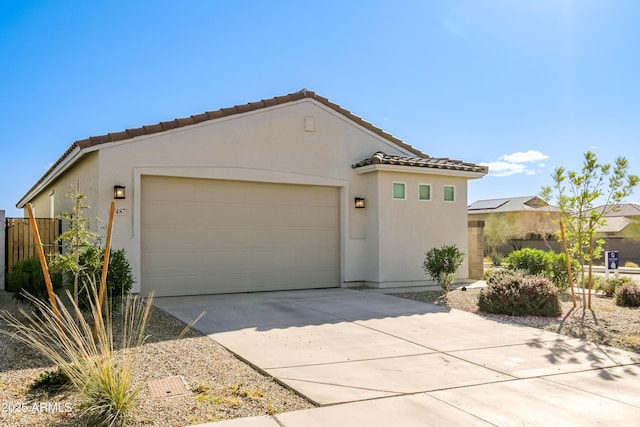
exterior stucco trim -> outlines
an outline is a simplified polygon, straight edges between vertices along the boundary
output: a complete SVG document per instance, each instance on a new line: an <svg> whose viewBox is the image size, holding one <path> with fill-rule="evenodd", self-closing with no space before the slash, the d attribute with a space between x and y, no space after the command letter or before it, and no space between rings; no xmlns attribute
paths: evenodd
<svg viewBox="0 0 640 427"><path fill-rule="evenodd" d="M484 177L485 173L480 172L460 171L448 169L428 168L423 167L407 166L374 164L356 168L353 170L357 174L363 174L380 171L391 172L397 172L430 175L440 175L466 178L471 179L478 179Z"/></svg>

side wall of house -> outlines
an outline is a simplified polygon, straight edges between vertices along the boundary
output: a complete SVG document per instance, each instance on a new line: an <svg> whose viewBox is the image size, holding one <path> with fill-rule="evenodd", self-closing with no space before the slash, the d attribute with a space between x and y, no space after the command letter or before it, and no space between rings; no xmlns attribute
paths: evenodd
<svg viewBox="0 0 640 427"><path fill-rule="evenodd" d="M35 212L36 217L48 218L57 216L64 212L72 212L73 208L73 201L66 197L72 186L79 186L81 193L86 195L85 202L91 209L86 216L96 216L98 211L99 202L98 193L102 190L99 183L98 152L94 152L88 154L81 160L68 170L59 178L45 188L31 202ZM99 232L100 228L98 224L93 222L91 227L93 231ZM25 208L24 217L28 216Z"/></svg>
<svg viewBox="0 0 640 427"><path fill-rule="evenodd" d="M466 205L467 201L467 179L453 176L433 175L380 171L376 173L378 178L379 220L378 225L380 260L380 274L379 281L389 286L400 286L434 284L422 268L426 250L444 245L455 245L466 254L468 246ZM393 183L404 183L406 191L405 199L393 199ZM419 200L419 185L429 185L431 189L431 200ZM444 201L444 186L454 186L454 201ZM457 273L457 278L466 278L468 274L467 256Z"/></svg>

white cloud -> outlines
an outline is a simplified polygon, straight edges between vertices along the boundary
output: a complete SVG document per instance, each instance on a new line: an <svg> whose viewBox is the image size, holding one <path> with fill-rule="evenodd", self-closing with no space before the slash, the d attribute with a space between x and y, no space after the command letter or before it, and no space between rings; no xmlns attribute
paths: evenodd
<svg viewBox="0 0 640 427"><path fill-rule="evenodd" d="M524 152L518 152L511 154L502 156L501 159L508 162L519 163L523 163L539 161L548 159L549 156L535 150L531 150Z"/></svg>
<svg viewBox="0 0 640 427"><path fill-rule="evenodd" d="M538 162L542 160L548 159L549 156L535 150L530 150L525 152L518 152L501 156L498 160L491 162L480 163L484 166L488 166L490 175L500 177L523 173L527 175L534 175L538 172L538 168L543 168L545 163L540 163L535 167L530 167L526 165L527 163Z"/></svg>

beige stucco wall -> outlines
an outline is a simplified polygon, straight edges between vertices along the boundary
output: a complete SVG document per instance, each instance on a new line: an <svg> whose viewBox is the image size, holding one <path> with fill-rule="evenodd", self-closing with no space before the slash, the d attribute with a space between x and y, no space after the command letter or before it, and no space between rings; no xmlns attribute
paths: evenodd
<svg viewBox="0 0 640 427"><path fill-rule="evenodd" d="M357 173L350 166L380 151L393 155L414 156L410 152L363 128L331 109L311 99L299 101L115 143L94 146L95 151L50 188L62 196L69 184L80 178L83 192L87 193L89 204L97 207L93 214L107 220L114 185L126 185L126 199L117 201L126 212L115 217L113 247L126 249L135 277L140 279L140 188L142 176L151 175L301 184L336 187L340 189L341 281L345 285L366 282L382 286L425 283L428 279L421 267L425 250L444 244L455 244L465 252L467 247L466 178L454 176L424 175L426 168L408 168L420 173L394 172ZM391 200L392 181L406 181L410 198L405 201ZM418 201L417 183L432 184L432 202ZM456 202L442 202L442 185L456 185ZM37 209L48 212L49 187L36 198ZM354 209L353 197L365 197L366 209ZM459 277L466 277L466 263L460 270ZM137 282L133 290L138 291L141 285ZM64 197L56 197L56 204Z"/></svg>
<svg viewBox="0 0 640 427"><path fill-rule="evenodd" d="M99 180L98 153L94 152L85 156L71 167L62 175L43 189L31 202L34 208L36 216L44 218L52 217L50 213L51 194L53 193L54 207L54 218L64 212L72 212L73 208L73 201L66 197L72 186L76 187L79 183L81 193L86 195L85 202L91 209L91 213L87 213L88 216L94 216L99 205L98 200L98 194L100 190ZM92 222L91 227L93 231L98 231L100 227L96 222ZM25 208L24 216L29 217Z"/></svg>
<svg viewBox="0 0 640 427"><path fill-rule="evenodd" d="M370 172L377 175L378 220L377 228L379 251L378 277L367 276L374 286L404 286L434 284L422 269L425 252L432 248L444 245L455 245L466 254L468 245L466 208L467 202L467 179L462 177L424 174L424 170L419 171L423 173L388 171ZM405 183L406 199L402 200L393 199L393 182ZM431 201L419 200L419 184L427 184L431 186ZM453 202L444 201L444 186L455 186L455 198ZM464 262L457 273L457 278L466 278L468 269L466 257Z"/></svg>
<svg viewBox="0 0 640 427"><path fill-rule="evenodd" d="M390 154L413 155L394 144L366 130L321 104L308 99L294 103L200 124L130 140L101 149L99 160L101 194L99 215L104 218L108 215L108 206L112 198L111 188L117 184L126 186L127 199L118 202L118 206L126 209L127 215L115 217L113 245L126 249L135 273L139 278L140 242L139 230L140 184L143 174L288 183L297 183L338 187L341 191L341 282L362 282L369 273L371 261L378 258L372 254L377 245L377 229L368 227L371 218L376 216L375 208L355 209L352 202L355 197L373 198L377 197L368 187L371 178L354 174L351 165L380 150Z"/></svg>

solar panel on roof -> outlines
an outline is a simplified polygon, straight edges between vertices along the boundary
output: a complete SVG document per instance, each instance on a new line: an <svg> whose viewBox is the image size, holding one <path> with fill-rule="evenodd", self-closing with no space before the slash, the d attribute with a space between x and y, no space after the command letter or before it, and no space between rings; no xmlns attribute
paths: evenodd
<svg viewBox="0 0 640 427"><path fill-rule="evenodd" d="M469 206L468 210L496 209L508 202L508 199L495 199L491 200L482 200L475 202Z"/></svg>

